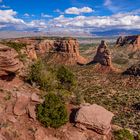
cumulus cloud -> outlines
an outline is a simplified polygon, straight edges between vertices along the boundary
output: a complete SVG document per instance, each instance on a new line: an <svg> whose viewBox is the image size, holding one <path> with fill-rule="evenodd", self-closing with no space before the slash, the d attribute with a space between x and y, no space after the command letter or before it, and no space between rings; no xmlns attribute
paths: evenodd
<svg viewBox="0 0 140 140"><path fill-rule="evenodd" d="M41 17L44 18L49 18L53 16L47 14L41 13Z"/></svg>
<svg viewBox="0 0 140 140"><path fill-rule="evenodd" d="M65 17L62 15L54 19L51 24L53 27L53 25L65 28L73 28L77 29L82 28L86 30L89 29L89 30L98 31L106 30L111 29L120 29L118 28L125 29L140 29L140 17L139 15L123 14L119 13L121 14L115 14L111 16L92 16L88 17L84 16L78 16L73 18L69 18Z"/></svg>
<svg viewBox="0 0 140 140"><path fill-rule="evenodd" d="M0 19L0 23L13 23L14 24L23 23L25 22L21 19L19 19L15 17L17 14L17 12L12 10L12 9L8 10L0 10L0 16L1 14Z"/></svg>
<svg viewBox="0 0 140 140"><path fill-rule="evenodd" d="M65 17L65 15L61 15L55 18L46 19L38 20L25 21L22 19L18 18L17 12L12 10L0 10L0 29L3 29L7 27L13 27L18 30L24 30L28 31L29 30L48 31L52 32L55 31L66 31L73 32L73 31L77 32L81 31L84 32L105 31L113 29L129 29L127 30L135 29L140 30L140 19L139 10L137 10L127 13L122 13L114 14L110 16L79 16L79 15L75 17Z"/></svg>
<svg viewBox="0 0 140 140"><path fill-rule="evenodd" d="M78 15L84 13L90 13L94 11L92 8L88 7L79 8L75 7L72 7L65 10L66 15L67 14L73 14Z"/></svg>

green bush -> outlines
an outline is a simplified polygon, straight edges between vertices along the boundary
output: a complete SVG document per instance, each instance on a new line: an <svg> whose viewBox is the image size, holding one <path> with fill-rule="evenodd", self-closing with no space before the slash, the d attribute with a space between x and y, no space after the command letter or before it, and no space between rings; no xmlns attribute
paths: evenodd
<svg viewBox="0 0 140 140"><path fill-rule="evenodd" d="M4 42L2 43L14 49L19 53L20 53L20 50L24 48L25 46L26 48L26 44L25 43L21 43L20 41L20 43L14 42L8 41L10 42Z"/></svg>
<svg viewBox="0 0 140 140"><path fill-rule="evenodd" d="M27 77L27 81L31 83L36 83L36 85L40 87L40 89L48 91L47 90L49 90L49 91L52 90L57 87L57 81L55 80L55 76L51 71L47 71L42 61L40 60L38 60L38 61L31 65L31 67L29 69L29 73Z"/></svg>
<svg viewBox="0 0 140 140"><path fill-rule="evenodd" d="M46 95L44 103L37 106L37 117L39 121L47 127L52 127L57 128L61 126L67 122L68 121L68 117L66 108L64 104L61 99L62 98L60 98L56 95L54 93L50 93Z"/></svg>
<svg viewBox="0 0 140 140"><path fill-rule="evenodd" d="M114 134L115 140L134 140L134 137L128 130L124 129L120 129L122 130L115 131Z"/></svg>
<svg viewBox="0 0 140 140"><path fill-rule="evenodd" d="M73 89L75 87L76 83L75 77L73 73L67 68L63 66L62 66L57 70L57 74L55 75L57 75L57 79L58 79L60 83L59 87L63 89L69 90L69 91Z"/></svg>

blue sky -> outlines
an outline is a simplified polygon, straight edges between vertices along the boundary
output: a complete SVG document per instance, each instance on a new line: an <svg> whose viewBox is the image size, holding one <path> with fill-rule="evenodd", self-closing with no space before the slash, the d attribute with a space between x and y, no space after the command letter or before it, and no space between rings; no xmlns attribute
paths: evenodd
<svg viewBox="0 0 140 140"><path fill-rule="evenodd" d="M136 30L140 30L140 0L0 0L0 30L11 30L30 31L57 32L61 31L72 32L88 32L86 33L101 31L111 30L115 29Z"/></svg>

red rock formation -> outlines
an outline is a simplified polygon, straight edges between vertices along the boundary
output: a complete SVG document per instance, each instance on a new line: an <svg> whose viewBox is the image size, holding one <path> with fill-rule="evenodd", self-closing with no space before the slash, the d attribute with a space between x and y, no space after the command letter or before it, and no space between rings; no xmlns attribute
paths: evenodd
<svg viewBox="0 0 140 140"><path fill-rule="evenodd" d="M95 67L95 71L100 72L98 73L103 73L118 72L116 71L120 72L118 70L113 67L112 62L111 54L106 43L104 43L106 42L102 40L100 45L99 46L97 50L97 52L93 60L93 62L92 60L89 64L88 62L88 66L90 64L96 64Z"/></svg>
<svg viewBox="0 0 140 140"><path fill-rule="evenodd" d="M37 44L35 49L36 49L38 53L43 55L44 54L51 51L54 47L54 40L44 39L46 40L42 40Z"/></svg>
<svg viewBox="0 0 140 140"><path fill-rule="evenodd" d="M72 38L68 38L66 39L62 38L57 40L54 42L54 49L53 53L51 53L48 57L48 63L62 64L67 65L74 65L79 63L82 64L86 63L86 59L81 56L80 57L79 50L79 44L77 40Z"/></svg>
<svg viewBox="0 0 140 140"><path fill-rule="evenodd" d="M132 50L133 51L140 50L140 35L135 35L131 36L127 36L123 37L121 36L117 39L116 44L116 46L121 47L127 47L127 48Z"/></svg>
<svg viewBox="0 0 140 140"><path fill-rule="evenodd" d="M0 45L0 76L9 75L9 74L18 72L21 68L22 67L22 63L19 61L17 52L13 49L1 44Z"/></svg>
<svg viewBox="0 0 140 140"><path fill-rule="evenodd" d="M39 57L46 57L47 55L47 60L45 61L52 63L58 64L73 65L79 63L81 64L86 63L86 59L81 56L80 57L79 50L79 44L77 40L73 38L64 38L52 39L48 39L26 38L20 38L22 39L10 40L12 41L26 43L27 45L25 49L21 51L24 53L28 56L29 59L34 60L35 60Z"/></svg>
<svg viewBox="0 0 140 140"><path fill-rule="evenodd" d="M97 51L97 52L94 58L93 62L98 63L99 63L104 66L112 66L111 58L111 54L108 48L106 43L104 42L106 41L101 41L101 43L98 48Z"/></svg>

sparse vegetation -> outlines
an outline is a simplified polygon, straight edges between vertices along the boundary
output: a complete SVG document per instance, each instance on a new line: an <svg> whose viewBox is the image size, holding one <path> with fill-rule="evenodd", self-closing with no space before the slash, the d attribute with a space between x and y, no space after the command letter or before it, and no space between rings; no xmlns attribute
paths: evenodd
<svg viewBox="0 0 140 140"><path fill-rule="evenodd" d="M60 127L60 126L65 124L68 120L68 116L67 111L63 102L59 96L58 96L53 93L48 93L45 98L45 99L44 103L37 106L37 114L38 120L42 123L47 127L52 127L56 128Z"/></svg>
<svg viewBox="0 0 140 140"><path fill-rule="evenodd" d="M20 53L21 49L25 48L26 46L26 44L24 43L18 42L20 43L16 42L12 42L11 41L7 42L2 42L3 44L8 46L14 49L19 53Z"/></svg>
<svg viewBox="0 0 140 140"><path fill-rule="evenodd" d="M140 92L140 79L138 78L131 77L118 74L106 74L98 73L95 70L93 65L89 66L85 66L83 67L77 66L78 67L73 67L73 71L74 71L77 78L77 89L74 94L78 95L78 100L82 97L86 103L87 102L93 104L95 103L104 107L115 114L115 115L113 119L113 124L115 124L123 127L130 128L133 130L137 130L136 131L140 129L139 120L138 109L135 109L137 104L137 108L139 108L138 107Z"/></svg>
<svg viewBox="0 0 140 140"><path fill-rule="evenodd" d="M38 87L39 85L40 89L48 91L50 91L56 88L57 86L57 81L55 80L55 76L53 72L49 71L46 70L44 63L40 60L38 60L38 61L31 65L30 69L29 67L29 72L26 79L28 79L26 80L32 84L33 83L35 83Z"/></svg>
<svg viewBox="0 0 140 140"><path fill-rule="evenodd" d="M76 84L76 80L74 74L67 68L63 66L59 67L61 68L58 68L57 72L56 76L57 74L57 79L58 79L60 83L59 86L60 88L65 89L70 91L74 88Z"/></svg>
<svg viewBox="0 0 140 140"><path fill-rule="evenodd" d="M114 133L115 140L134 140L134 136L127 130L125 129L121 129L123 130L119 130L115 132Z"/></svg>

